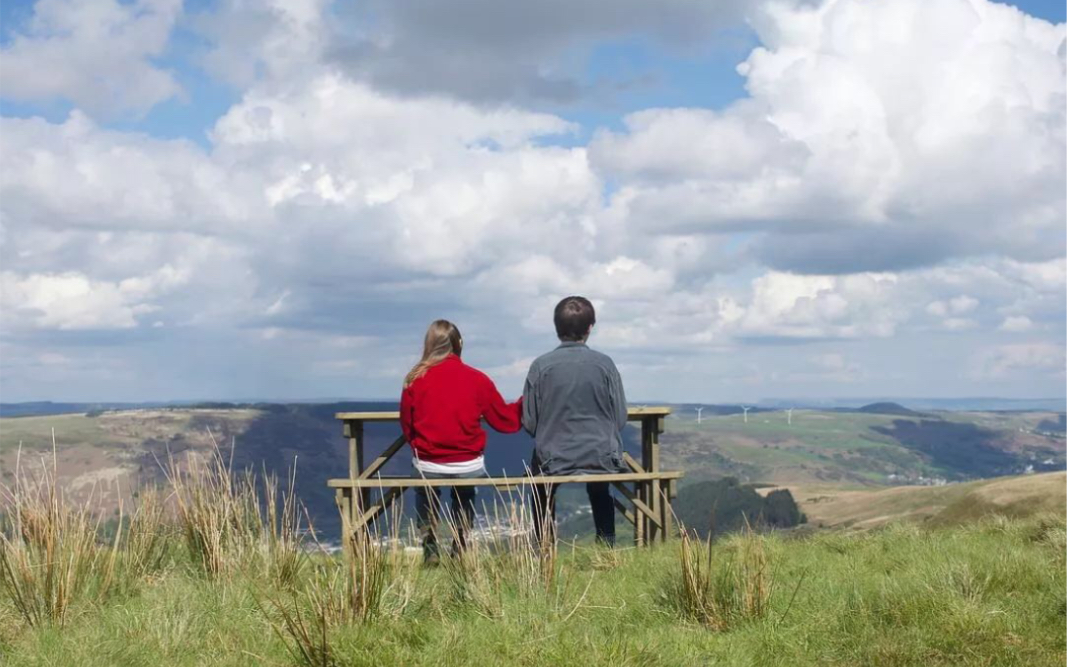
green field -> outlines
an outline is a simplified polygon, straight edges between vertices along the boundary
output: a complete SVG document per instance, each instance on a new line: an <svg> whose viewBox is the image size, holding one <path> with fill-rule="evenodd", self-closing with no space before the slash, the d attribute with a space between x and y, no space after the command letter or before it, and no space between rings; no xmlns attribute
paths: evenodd
<svg viewBox="0 0 1067 667"><path fill-rule="evenodd" d="M951 525L975 520L989 514L1022 518L1041 513L1067 514L1067 473L1060 472L1001 478L931 487L902 486L872 489L845 489L831 485L792 485L787 487L814 527L845 528L872 528L903 520L932 525ZM760 489L766 493L775 487Z"/></svg>
<svg viewBox="0 0 1067 667"><path fill-rule="evenodd" d="M194 457L169 472L165 488L130 495L123 520L102 522L94 507L70 502L62 492L53 501L50 469L43 468L43 491L7 495L0 523L0 664L17 666L308 665L343 667L369 665L789 665L1062 665L1067 657L1067 528L1064 472L937 487L849 491L801 487L797 498L824 513L803 528L766 534L734 533L707 545L674 537L667 544L610 550L583 541L534 550L528 530L477 538L463 557L425 568L418 550L365 537L343 556L317 551L299 529L302 507L293 500L266 501L271 484L235 483L221 454L201 466ZM820 522L864 530L817 529Z"/></svg>
<svg viewBox="0 0 1067 667"><path fill-rule="evenodd" d="M391 570L380 610L371 619L329 625L325 642L335 665L731 665L1062 665L1064 661L1065 577L1063 516L1045 519L995 520L933 532L905 526L855 535L828 533L802 539L738 536L717 544L711 558L716 570L725 574L754 540L765 555L771 596L758 616L739 609L720 627L708 627L680 605L677 589L681 575L679 542L652 549L611 552L579 547L562 554L555 584L543 589L522 584L521 570L499 569L488 597L473 596L447 567L428 570L403 557ZM5 600L0 600L0 654L5 665L309 665L289 652L295 646L272 599L311 618L314 558L293 585L281 589L251 567L227 579L211 580L200 573L177 544L169 561L158 573L127 579L102 601L77 603L63 627L27 628Z"/></svg>
<svg viewBox="0 0 1067 667"><path fill-rule="evenodd" d="M943 413L911 416L801 410L794 411L790 424L784 411L750 412L747 424L741 415L704 416L699 424L690 409L672 416L661 439L665 464L686 470L689 478L711 478L728 475L750 482L787 484L833 483L845 488L920 482L924 479L943 478L950 481L1019 473L1029 464L1047 465L1046 469L1063 469L1066 451L1063 438L1034 432L1040 422L1057 416L1050 413Z"/></svg>

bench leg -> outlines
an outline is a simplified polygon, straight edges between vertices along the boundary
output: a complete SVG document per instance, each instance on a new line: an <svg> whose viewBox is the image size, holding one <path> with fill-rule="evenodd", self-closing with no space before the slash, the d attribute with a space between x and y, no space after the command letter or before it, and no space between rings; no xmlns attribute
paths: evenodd
<svg viewBox="0 0 1067 667"><path fill-rule="evenodd" d="M673 523L673 514L671 506L669 490L669 483L660 485L661 506L660 504L661 514L661 519L663 527L661 540L665 542L672 537Z"/></svg>
<svg viewBox="0 0 1067 667"><path fill-rule="evenodd" d="M348 543L352 528L351 497L351 489L345 488L338 488L335 494L335 498L341 518L342 526L342 544L346 553L350 545Z"/></svg>
<svg viewBox="0 0 1067 667"><path fill-rule="evenodd" d="M647 529L649 524L647 516L634 506L634 518L638 520L634 522L634 546L644 546L644 542L648 539ZM638 499L642 499L641 497L644 493L643 488L640 482L634 482L634 494Z"/></svg>
<svg viewBox="0 0 1067 667"><path fill-rule="evenodd" d="M662 523L662 504L660 491L661 485L657 479L649 483L649 494L650 504L654 515ZM650 539L650 543L663 540L663 530L652 521L649 521Z"/></svg>

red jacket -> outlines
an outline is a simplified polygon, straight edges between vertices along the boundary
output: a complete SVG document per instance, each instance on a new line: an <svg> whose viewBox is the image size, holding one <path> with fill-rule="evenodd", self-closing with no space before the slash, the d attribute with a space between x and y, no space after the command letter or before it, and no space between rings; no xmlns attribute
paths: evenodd
<svg viewBox="0 0 1067 667"><path fill-rule="evenodd" d="M505 433L517 432L521 427L521 399L514 403L506 403L489 377L476 369L463 363L459 356L449 355L446 359L429 369L403 391L400 409L400 422L404 435L419 459L437 463L448 463L469 461L483 455L487 435L480 424L483 417L495 430Z"/></svg>

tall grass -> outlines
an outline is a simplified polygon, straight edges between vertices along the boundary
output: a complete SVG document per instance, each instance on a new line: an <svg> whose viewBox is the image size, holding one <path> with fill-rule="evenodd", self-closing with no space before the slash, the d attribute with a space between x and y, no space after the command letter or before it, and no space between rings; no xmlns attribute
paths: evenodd
<svg viewBox="0 0 1067 667"><path fill-rule="evenodd" d="M280 490L278 477L263 471L265 504L265 526L262 532L266 537L267 551L265 561L269 576L281 585L287 587L294 586L308 561L304 534L301 525L301 512L302 506L295 493L296 468L294 459L294 465L287 480L285 490ZM307 525L313 540L314 532L309 519ZM304 507L305 518L307 513Z"/></svg>
<svg viewBox="0 0 1067 667"><path fill-rule="evenodd" d="M124 543L124 552L129 573L137 577L143 577L158 572L163 569L173 533L173 526L168 515L166 504L166 498L161 490L153 486L141 490L138 494L138 504L130 519Z"/></svg>
<svg viewBox="0 0 1067 667"><path fill-rule="evenodd" d="M336 635L346 627L366 623L388 612L399 616L410 599L405 588L407 563L397 555L402 548L395 532L391 541L393 549L384 548L373 539L369 529L365 527L356 533L345 537L346 544L341 558L330 558L317 564L310 578L301 589L292 591L287 602L279 596L269 596L267 605L260 601L259 606L269 616L272 627L296 662L309 667L334 667L341 664L335 647ZM387 596L400 603L387 608L385 603ZM394 530L401 524L394 522Z"/></svg>
<svg viewBox="0 0 1067 667"><path fill-rule="evenodd" d="M614 551L582 544L536 544L528 506L508 498L488 509L494 524L511 526L509 533L469 536L466 549L437 568L420 568L418 554L405 551L399 503L385 536L365 531L351 537L342 556L314 551L314 536L307 537L293 478L232 472L232 462L215 448L212 455L168 467L169 488L140 490L137 506L113 538L99 538L101 516L87 503L70 503L58 489L55 458L39 476L21 470L2 499L8 512L0 539L0 658L3 665L224 664L297 664L317 667L368 664L681 665L698 664L1063 665L1067 528L1063 515L1028 519L988 519L968 526L931 531L919 526L894 526L869 534L821 533L799 538L747 532L704 542L687 533L675 544Z"/></svg>
<svg viewBox="0 0 1067 667"><path fill-rule="evenodd" d="M683 529L679 546L678 570L672 574L664 592L665 600L687 617L715 630L726 630L744 621L764 618L767 614L771 597L775 589L775 579L765 545L765 538L746 527L745 532L729 539L718 550L712 536L702 541Z"/></svg>
<svg viewBox="0 0 1067 667"><path fill-rule="evenodd" d="M171 456L164 469L176 506L178 523L190 558L210 578L228 578L236 571L253 567L264 569L271 578L284 585L292 585L306 564L305 533L301 524L302 506L295 494L295 465L284 490L280 489L278 477L264 472L261 479L248 469L237 475L232 468L233 444L227 459L209 431L212 446L206 456L190 452L183 465Z"/></svg>
<svg viewBox="0 0 1067 667"><path fill-rule="evenodd" d="M82 504L73 504L58 487L54 432L51 467L43 461L39 473L31 476L22 472L20 449L13 488L2 487L3 503L11 510L0 532L0 588L10 600L14 609L28 625L35 627L53 624L64 625L74 605L84 600L103 600L114 582L122 530L122 520L110 546L97 542L103 515L94 511L91 498Z"/></svg>
<svg viewBox="0 0 1067 667"><path fill-rule="evenodd" d="M501 539L468 539L468 544L459 557L446 560L443 564L457 600L472 607L478 614L488 618L528 617L532 615L549 615L555 617L570 617L580 607L590 582L581 580L565 568L559 556L559 542L553 538L539 542L533 529L533 515L526 504L511 497L498 496L489 513L493 524L510 528ZM541 535L553 535L548 526L542 526ZM552 519L546 512L546 522ZM451 527L455 540L456 529Z"/></svg>

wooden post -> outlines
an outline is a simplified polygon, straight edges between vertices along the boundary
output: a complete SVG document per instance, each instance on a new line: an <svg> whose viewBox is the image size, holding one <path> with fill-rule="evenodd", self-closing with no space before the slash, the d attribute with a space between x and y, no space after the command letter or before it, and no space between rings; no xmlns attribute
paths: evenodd
<svg viewBox="0 0 1067 667"><path fill-rule="evenodd" d="M634 515L636 519L635 526L635 542L638 547L643 546L650 541L652 526L643 512L638 511L635 502ZM649 436L647 419L641 419L641 435L640 439L641 445L641 469L647 471L648 460L647 451L647 445ZM647 494L647 485L639 481L634 481L634 494L639 501L647 505L648 501Z"/></svg>
<svg viewBox="0 0 1067 667"><path fill-rule="evenodd" d="M365 443L364 430L364 424L362 420L354 420L346 423L346 434L349 438L349 477L354 480L360 477L364 469L364 447ZM350 513L353 529L362 528L354 523L361 517L368 506L370 496L368 490L363 489L356 493L352 493L350 501Z"/></svg>
<svg viewBox="0 0 1067 667"><path fill-rule="evenodd" d="M667 481L665 485L661 486L663 497L663 514L664 538L665 540L673 537L673 513L671 501L676 497L676 480L672 479Z"/></svg>
<svg viewBox="0 0 1067 667"><path fill-rule="evenodd" d="M354 480L358 478L364 467L363 462L364 426L361 420L345 421L344 430L344 435L348 438L349 446L349 478Z"/></svg>
<svg viewBox="0 0 1067 667"><path fill-rule="evenodd" d="M648 494L650 498L648 503L651 507L655 516L659 519L661 526L652 526L651 542L658 538L661 541L666 540L662 516L662 510L663 500L661 496L661 481L654 480L649 483ZM651 472L660 472L660 454L659 435L662 431L663 419L658 417L649 419L649 458L646 468Z"/></svg>
<svg viewBox="0 0 1067 667"><path fill-rule="evenodd" d="M348 488L337 488L335 498L341 516L342 524L342 548L347 554L349 547L349 540L352 529L352 517L350 500L352 493L352 489Z"/></svg>

